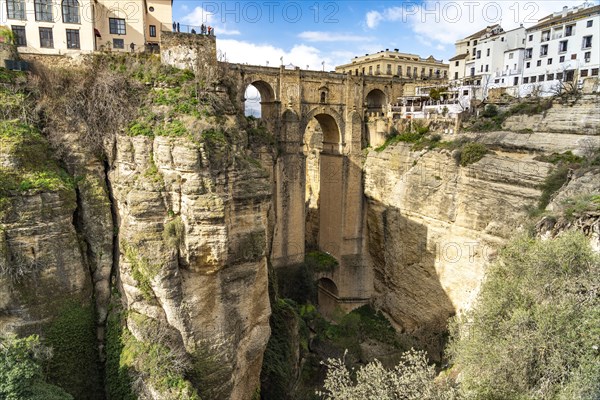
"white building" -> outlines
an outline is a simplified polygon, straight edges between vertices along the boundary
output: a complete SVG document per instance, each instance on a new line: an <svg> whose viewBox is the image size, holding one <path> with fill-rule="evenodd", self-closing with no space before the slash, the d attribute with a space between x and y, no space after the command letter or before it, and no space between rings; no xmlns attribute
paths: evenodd
<svg viewBox="0 0 600 400"><path fill-rule="evenodd" d="M503 87L512 86L519 83L520 73L520 64L516 63L515 55L522 49L525 37L525 28L521 26L510 31L500 32L496 34L491 34L480 41L475 58L475 71L482 76L481 80L481 84L487 90L496 87ZM508 70L505 65L509 66Z"/></svg>
<svg viewBox="0 0 600 400"><path fill-rule="evenodd" d="M600 6L591 6L585 4L581 6L570 8L564 7L562 11L554 13L538 21L536 25L528 29L524 54L523 83L520 94L524 95L535 91L541 95L551 95L557 92L562 82L571 82L576 85L577 81L587 77L598 77L600 64Z"/></svg>

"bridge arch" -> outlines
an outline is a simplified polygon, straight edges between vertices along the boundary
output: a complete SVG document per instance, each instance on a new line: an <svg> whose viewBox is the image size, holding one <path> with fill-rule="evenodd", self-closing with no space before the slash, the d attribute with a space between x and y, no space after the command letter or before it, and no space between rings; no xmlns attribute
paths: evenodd
<svg viewBox="0 0 600 400"><path fill-rule="evenodd" d="M246 108L248 102L252 102L256 103L258 99L260 104L260 116L262 119L269 120L274 118L276 113L274 106L276 99L276 94L272 84L258 77L250 77L243 82L243 101L245 105L245 111L248 115L248 111ZM259 99L252 98L248 97L249 93L249 89L251 86L255 88L259 95Z"/></svg>
<svg viewBox="0 0 600 400"><path fill-rule="evenodd" d="M367 110L370 112L382 112L383 108L382 107L387 104L387 97L385 93L380 89L376 89L369 91L365 99Z"/></svg>
<svg viewBox="0 0 600 400"><path fill-rule="evenodd" d="M328 317L332 317L336 309L339 298L339 293L338 288L334 281L329 278L324 277L319 279L317 283L317 300L320 312L324 315Z"/></svg>

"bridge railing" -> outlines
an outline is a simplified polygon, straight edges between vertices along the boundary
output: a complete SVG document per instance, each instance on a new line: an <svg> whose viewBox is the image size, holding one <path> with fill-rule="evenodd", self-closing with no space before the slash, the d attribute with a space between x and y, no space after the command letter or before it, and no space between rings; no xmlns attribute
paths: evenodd
<svg viewBox="0 0 600 400"><path fill-rule="evenodd" d="M204 24L204 29L203 31L202 26L182 24L178 23L179 22L174 22L170 28L172 32L185 33L204 35L211 36L215 36L215 31L214 27L209 27L211 28L210 35L208 30L209 26Z"/></svg>

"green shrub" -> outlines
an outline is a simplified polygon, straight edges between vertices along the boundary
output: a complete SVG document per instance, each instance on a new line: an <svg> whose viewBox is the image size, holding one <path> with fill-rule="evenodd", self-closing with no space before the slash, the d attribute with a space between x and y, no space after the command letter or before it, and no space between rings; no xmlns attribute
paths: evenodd
<svg viewBox="0 0 600 400"><path fill-rule="evenodd" d="M466 398L485 399L600 399L600 368L598 348L600 341L600 301L597 278L600 274L600 260L590 247L588 239L579 233L566 233L555 239L543 241L526 236L521 236L511 241L500 253L499 259L486 270L486 277L474 307L452 327L452 337L449 350L452 360L461 371L461 389Z"/></svg>
<svg viewBox="0 0 600 400"><path fill-rule="evenodd" d="M581 216L588 212L600 212L600 194L587 194L573 197L563 200L561 203L562 212L565 218L572 220L577 217Z"/></svg>
<svg viewBox="0 0 600 400"><path fill-rule="evenodd" d="M492 104L487 104L483 112L481 114L482 117L487 118L491 118L497 116L499 113L497 106L496 106Z"/></svg>
<svg viewBox="0 0 600 400"><path fill-rule="evenodd" d="M562 164L560 163L575 164L581 163L585 160L583 158L575 155L571 151L567 151L562 153L553 153L548 156L542 156L536 157L537 160L554 164Z"/></svg>
<svg viewBox="0 0 600 400"><path fill-rule="evenodd" d="M460 161L460 165L464 167L474 163L482 159L489 151L484 144L472 142L467 144L462 148Z"/></svg>
<svg viewBox="0 0 600 400"><path fill-rule="evenodd" d="M154 135L153 128L148 123L141 121L136 121L129 126L127 133L130 136L142 136L153 137Z"/></svg>
<svg viewBox="0 0 600 400"><path fill-rule="evenodd" d="M334 257L327 253L320 251L311 251L306 254L305 259L305 263L311 272L332 272L338 265L338 261Z"/></svg>
<svg viewBox="0 0 600 400"><path fill-rule="evenodd" d="M538 210L543 211L547 207L551 200L553 195L566 183L568 176L569 170L568 166L564 165L559 165L545 178L544 183L540 187L542 193L538 202Z"/></svg>
<svg viewBox="0 0 600 400"><path fill-rule="evenodd" d="M46 383L42 366L51 358L52 350L42 345L37 334L20 339L15 336L0 337L0 398L7 400L73 400L72 396L60 388Z"/></svg>

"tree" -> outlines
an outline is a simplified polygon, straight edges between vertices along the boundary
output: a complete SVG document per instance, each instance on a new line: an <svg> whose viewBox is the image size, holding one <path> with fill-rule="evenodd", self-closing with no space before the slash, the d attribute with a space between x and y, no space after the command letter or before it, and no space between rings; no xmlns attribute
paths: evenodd
<svg viewBox="0 0 600 400"><path fill-rule="evenodd" d="M360 368L356 373L355 379L351 378L354 371L348 370L343 359L329 359L324 363L328 369L324 385L324 392L316 392L326 400L362 400L367 399L390 400L400 399L413 400L450 400L456 398L454 389L445 382L437 382L435 369L433 365L427 365L426 352L411 350L404 353L400 362L393 370L387 370L380 361L376 360Z"/></svg>
<svg viewBox="0 0 600 400"><path fill-rule="evenodd" d="M38 335L33 335L26 338L20 339L14 336L0 338L0 398L7 400L73 400L73 397L58 387L45 382L41 365L51 357L51 350L41 344Z"/></svg>
<svg viewBox="0 0 600 400"><path fill-rule="evenodd" d="M452 360L461 372L461 392L468 399L600 399L600 368L598 347L600 343L600 258L591 250L588 239L579 233L566 233L553 240L544 241L524 235L512 241L501 251L499 260L490 266L475 306L453 328L449 351Z"/></svg>

